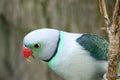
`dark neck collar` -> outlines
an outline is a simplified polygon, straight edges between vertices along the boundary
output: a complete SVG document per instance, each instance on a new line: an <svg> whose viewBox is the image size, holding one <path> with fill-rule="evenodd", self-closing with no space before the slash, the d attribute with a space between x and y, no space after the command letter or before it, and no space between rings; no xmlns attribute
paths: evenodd
<svg viewBox="0 0 120 80"><path fill-rule="evenodd" d="M47 62L51 61L53 58L53 56L54 58L57 53L60 41L60 31L59 34L57 44L56 48L53 54L49 59L43 61Z"/></svg>

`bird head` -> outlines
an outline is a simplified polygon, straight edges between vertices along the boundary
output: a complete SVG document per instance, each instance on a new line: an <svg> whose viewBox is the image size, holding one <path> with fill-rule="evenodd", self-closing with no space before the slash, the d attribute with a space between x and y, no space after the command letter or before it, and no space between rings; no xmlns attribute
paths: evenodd
<svg viewBox="0 0 120 80"><path fill-rule="evenodd" d="M59 32L58 30L50 29L37 29L39 30L35 30L29 33L24 37L22 51L23 55L26 60L30 61L31 56L32 58L36 58L38 57L43 60L47 60L53 55L55 50L57 46L58 36L59 38Z"/></svg>

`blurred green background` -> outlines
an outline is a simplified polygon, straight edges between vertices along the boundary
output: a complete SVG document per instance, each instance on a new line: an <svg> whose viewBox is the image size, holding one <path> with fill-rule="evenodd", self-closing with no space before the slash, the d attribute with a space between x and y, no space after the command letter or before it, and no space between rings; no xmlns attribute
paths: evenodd
<svg viewBox="0 0 120 80"><path fill-rule="evenodd" d="M29 32L35 29L47 27L48 28L53 28L70 32L89 33L96 34L101 36L107 39L107 35L105 30L101 30L100 28L104 26L103 19L99 11L98 0L0 0L0 80L63 80L57 76L53 71L51 71L45 63L39 60L36 60L31 63L28 62L23 58L21 50L22 42L24 36ZM108 13L111 17L114 6L115 0L106 0L107 4Z"/></svg>

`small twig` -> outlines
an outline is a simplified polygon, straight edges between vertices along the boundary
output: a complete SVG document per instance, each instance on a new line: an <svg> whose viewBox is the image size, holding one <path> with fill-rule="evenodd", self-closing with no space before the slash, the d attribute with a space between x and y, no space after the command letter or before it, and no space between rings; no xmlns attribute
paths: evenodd
<svg viewBox="0 0 120 80"><path fill-rule="evenodd" d="M100 12L104 18L104 21L107 26L110 24L110 21L107 13L105 1L103 0L99 0L99 4Z"/></svg>
<svg viewBox="0 0 120 80"><path fill-rule="evenodd" d="M116 28L114 29L119 30L118 32L120 32L120 30L120 26L119 28L120 24L120 0L116 0L116 2L113 14L113 24L116 24L119 25L114 27Z"/></svg>
<svg viewBox="0 0 120 80"><path fill-rule="evenodd" d="M113 22L117 22L120 16L120 0L116 0L116 3L113 14Z"/></svg>

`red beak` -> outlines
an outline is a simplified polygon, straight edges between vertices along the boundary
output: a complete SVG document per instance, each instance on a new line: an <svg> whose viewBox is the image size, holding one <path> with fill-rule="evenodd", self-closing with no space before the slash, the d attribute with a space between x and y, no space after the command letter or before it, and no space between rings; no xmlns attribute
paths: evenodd
<svg viewBox="0 0 120 80"><path fill-rule="evenodd" d="M28 48L23 45L22 50L23 55L25 59L29 60L30 57L32 57L33 52Z"/></svg>

